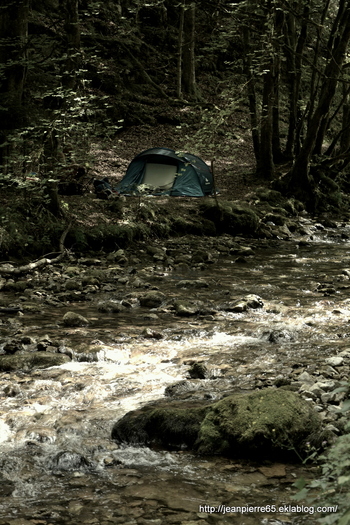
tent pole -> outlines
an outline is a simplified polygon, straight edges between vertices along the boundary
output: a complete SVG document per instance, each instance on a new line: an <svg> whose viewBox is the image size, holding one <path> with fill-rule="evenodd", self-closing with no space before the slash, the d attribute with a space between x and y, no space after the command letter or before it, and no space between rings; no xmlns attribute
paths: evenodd
<svg viewBox="0 0 350 525"><path fill-rule="evenodd" d="M214 170L214 160L211 160L211 171L213 180L213 184L214 198L218 209L220 208L217 196L217 191L215 179Z"/></svg>

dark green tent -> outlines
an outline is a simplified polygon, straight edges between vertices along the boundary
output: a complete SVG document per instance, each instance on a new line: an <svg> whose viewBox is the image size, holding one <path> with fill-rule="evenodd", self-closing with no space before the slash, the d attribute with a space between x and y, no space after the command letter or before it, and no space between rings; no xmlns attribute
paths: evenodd
<svg viewBox="0 0 350 525"><path fill-rule="evenodd" d="M145 191L155 195L188 196L199 197L213 193L213 179L211 171L207 164L197 156L187 153L178 154L173 150L166 148L153 148L142 152L136 156L130 164L123 179L116 188L119 193L126 194L133 194Z"/></svg>

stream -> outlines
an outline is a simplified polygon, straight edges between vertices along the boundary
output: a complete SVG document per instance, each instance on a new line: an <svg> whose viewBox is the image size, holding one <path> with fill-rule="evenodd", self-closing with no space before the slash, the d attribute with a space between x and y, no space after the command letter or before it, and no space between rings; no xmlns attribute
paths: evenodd
<svg viewBox="0 0 350 525"><path fill-rule="evenodd" d="M1 313L0 358L9 351L9 343L17 345L12 355L43 352L70 356L69 360L58 366L4 370L0 372L0 525L122 524L127 525L205 525L214 524L267 525L316 523L317 512L306 506L299 508L291 498L296 490L292 485L298 478L314 479L319 469L313 463L245 460L197 456L185 450L159 450L142 447L118 445L110 439L113 424L128 412L165 395L217 400L231 392L248 392L261 388L291 385L313 403L335 435L343 423L340 411L341 395L335 396L331 392L350 375L350 256L349 249L350 227L343 225L329 230L304 219L311 236L287 241L232 238L228 236L213 238L182 237L140 245L116 256L71 257L71 261L17 279L27 284L16 290L11 278L0 292L1 306L20 305L23 311L15 315ZM174 298L202 305L197 314L179 315L173 305ZM164 294L164 300L156 307L140 306L139 296L153 290ZM61 320L67 312L79 313L90 322L85 326L67 327ZM302 387L308 374L325 385L321 392ZM261 297L261 306L244 308L244 298L250 293ZM205 365L204 377L190 376L189 371L194 362ZM112 312L108 306L111 300L123 307Z"/></svg>

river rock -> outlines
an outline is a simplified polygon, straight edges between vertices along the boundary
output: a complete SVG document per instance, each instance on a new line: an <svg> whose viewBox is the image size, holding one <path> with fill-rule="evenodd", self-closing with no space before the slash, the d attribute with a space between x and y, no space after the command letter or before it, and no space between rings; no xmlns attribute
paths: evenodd
<svg viewBox="0 0 350 525"><path fill-rule="evenodd" d="M98 310L104 313L119 313L125 310L125 308L119 301L111 300L108 300L104 301L100 301L97 306Z"/></svg>
<svg viewBox="0 0 350 525"><path fill-rule="evenodd" d="M24 352L20 354L18 353L11 355L4 355L0 356L0 371L6 371L23 370L41 369L55 366L59 366L72 360L67 355L45 352Z"/></svg>
<svg viewBox="0 0 350 525"><path fill-rule="evenodd" d="M89 322L86 318L79 314L74 312L67 312L64 316L63 318L63 322L65 326L70 327L79 327L86 326L90 323Z"/></svg>
<svg viewBox="0 0 350 525"><path fill-rule="evenodd" d="M258 308L262 308L264 304L261 298L257 295L253 294L250 294L244 297L244 301L246 302L248 308L256 309Z"/></svg>
<svg viewBox="0 0 350 525"><path fill-rule="evenodd" d="M294 392L278 389L267 389L249 394L233 394L217 402L210 405L205 402L185 401L166 401L162 400L127 414L113 426L112 438L119 443L154 445L175 448L189 448L201 454L209 455L218 454L238 457L242 456L275 457L276 453L288 455L291 451L303 452L305 443L320 435L321 429L321 419L310 404Z"/></svg>
<svg viewBox="0 0 350 525"><path fill-rule="evenodd" d="M8 342L4 345L3 349L6 355L12 355L19 351L24 350L24 347L22 343L18 341L14 340L9 342Z"/></svg>
<svg viewBox="0 0 350 525"><path fill-rule="evenodd" d="M0 497L2 498L8 496L10 496L15 489L15 483L9 479L7 478L2 474L0 474Z"/></svg>
<svg viewBox="0 0 350 525"><path fill-rule="evenodd" d="M236 313L241 313L247 311L248 308L255 309L263 307L264 304L262 300L258 295L252 294L248 294L248 295L239 300L234 300L224 304L221 308L225 311Z"/></svg>
<svg viewBox="0 0 350 525"><path fill-rule="evenodd" d="M222 310L229 312L237 313L241 313L246 311L247 309L247 305L245 301L241 300L242 301L235 301L223 304L222 306Z"/></svg>
<svg viewBox="0 0 350 525"><path fill-rule="evenodd" d="M163 335L158 331L150 329L152 328L146 327L142 332L141 336L142 335L145 338L150 339L154 339L159 340L163 338Z"/></svg>
<svg viewBox="0 0 350 525"><path fill-rule="evenodd" d="M303 371L298 377L298 381L306 385L311 385L315 383L316 381L307 371Z"/></svg>
<svg viewBox="0 0 350 525"><path fill-rule="evenodd" d="M87 459L78 452L68 451L60 451L56 456L52 458L50 467L54 470L71 471L84 470L89 467L89 463Z"/></svg>
<svg viewBox="0 0 350 525"><path fill-rule="evenodd" d="M158 444L162 446L178 449L186 447L193 448L197 438L201 423L204 419L207 408L202 401L189 401L185 403L181 401L174 400L166 401L161 401L153 403L134 411L128 413L113 426L112 433L112 439L120 443L126 443L140 445Z"/></svg>
<svg viewBox="0 0 350 525"><path fill-rule="evenodd" d="M197 304L189 301L185 301L179 300L174 302L174 304L176 315L183 317L188 317L196 315L199 313L199 308Z"/></svg>
<svg viewBox="0 0 350 525"><path fill-rule="evenodd" d="M145 294L139 297L140 305L144 307L151 308L156 308L160 306L164 301L165 300L165 296L162 292L156 291L150 291Z"/></svg>
<svg viewBox="0 0 350 525"><path fill-rule="evenodd" d="M194 362L190 367L188 372L190 377L193 379L204 379L208 377L209 375L208 369L204 363L198 362Z"/></svg>
<svg viewBox="0 0 350 525"><path fill-rule="evenodd" d="M287 341L292 341L294 340L294 336L288 330L282 329L274 329L269 333L268 337L268 341L271 343L279 343Z"/></svg>
<svg viewBox="0 0 350 525"><path fill-rule="evenodd" d="M344 358L339 356L336 356L332 357L325 359L325 363L331 366L336 367L342 365L344 361Z"/></svg>
<svg viewBox="0 0 350 525"><path fill-rule="evenodd" d="M197 450L201 453L210 454L217 453L234 455L241 454L256 454L263 456L294 449L302 451L304 444L310 434L321 430L321 421L309 403L305 401L296 393L285 390L265 389L248 395L242 394L237 394L227 397L210 407L202 423L196 444Z"/></svg>
<svg viewBox="0 0 350 525"><path fill-rule="evenodd" d="M177 282L175 286L181 288L208 288L209 284L205 281L201 279L195 279L193 280L181 280Z"/></svg>
<svg viewBox="0 0 350 525"><path fill-rule="evenodd" d="M80 280L73 278L71 278L66 281L64 286L67 291L81 290L82 288L82 283Z"/></svg>

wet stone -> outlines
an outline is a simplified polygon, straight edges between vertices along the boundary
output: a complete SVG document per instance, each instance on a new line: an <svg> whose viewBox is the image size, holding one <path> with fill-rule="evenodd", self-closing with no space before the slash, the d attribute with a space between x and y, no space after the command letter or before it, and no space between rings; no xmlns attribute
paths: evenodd
<svg viewBox="0 0 350 525"><path fill-rule="evenodd" d="M174 302L175 311L178 316L184 317L188 317L196 315L199 313L199 309L198 305L189 301L183 301L179 300Z"/></svg>
<svg viewBox="0 0 350 525"><path fill-rule="evenodd" d="M150 405L129 413L114 425L111 437L119 443L149 444L153 443L161 446L188 447L204 455L222 454L232 456L249 454L252 458L256 453L261 457L275 457L276 453L285 453L286 449L300 450L308 437L312 434L317 435L321 428L321 421L312 406L295 393L279 389L266 389L250 394L233 394L213 404L195 402L190 400L182 402L166 401Z"/></svg>
<svg viewBox="0 0 350 525"><path fill-rule="evenodd" d="M63 324L68 327L79 327L86 326L90 323L89 322L86 318L79 314L74 312L68 312L64 315L63 320Z"/></svg>
<svg viewBox="0 0 350 525"><path fill-rule="evenodd" d="M123 306L119 301L109 300L105 300L107 301L102 301L98 303L97 308L100 312L107 313L119 313L125 310L125 306Z"/></svg>
<svg viewBox="0 0 350 525"><path fill-rule="evenodd" d="M207 368L204 363L202 363L196 362L198 363L193 363L190 367L189 372L189 376L193 379L204 379L208 377L209 373Z"/></svg>
<svg viewBox="0 0 350 525"><path fill-rule="evenodd" d="M158 307L164 302L165 298L165 294L161 292L155 291L151 291L147 293L146 294L139 297L140 305L143 307L152 308L156 308Z"/></svg>
<svg viewBox="0 0 350 525"><path fill-rule="evenodd" d="M9 356L0 356L0 371L11 371L24 369L25 370L29 370L46 368L54 366L58 366L71 361L71 360L67 355L59 354L55 354L47 352L25 352L18 354L19 353Z"/></svg>
<svg viewBox="0 0 350 525"><path fill-rule="evenodd" d="M5 354L10 355L12 355L19 351L24 350L23 344L17 341L13 341L6 343L3 348Z"/></svg>
<svg viewBox="0 0 350 525"><path fill-rule="evenodd" d="M21 390L19 386L15 384L13 385L7 385L3 390L5 396L10 397L14 397L20 394L21 394Z"/></svg>
<svg viewBox="0 0 350 525"><path fill-rule="evenodd" d="M76 279L72 278L66 281L64 287L65 285L65 289L70 291L71 290L81 290L82 288L82 282Z"/></svg>
<svg viewBox="0 0 350 525"><path fill-rule="evenodd" d="M150 328L146 328L142 331L142 335L144 338L151 339L156 339L158 340L163 338L163 335L159 332Z"/></svg>
<svg viewBox="0 0 350 525"><path fill-rule="evenodd" d="M177 283L176 282L176 287L183 288L207 288L210 286L209 285L206 281L197 279L199 280L182 280Z"/></svg>

